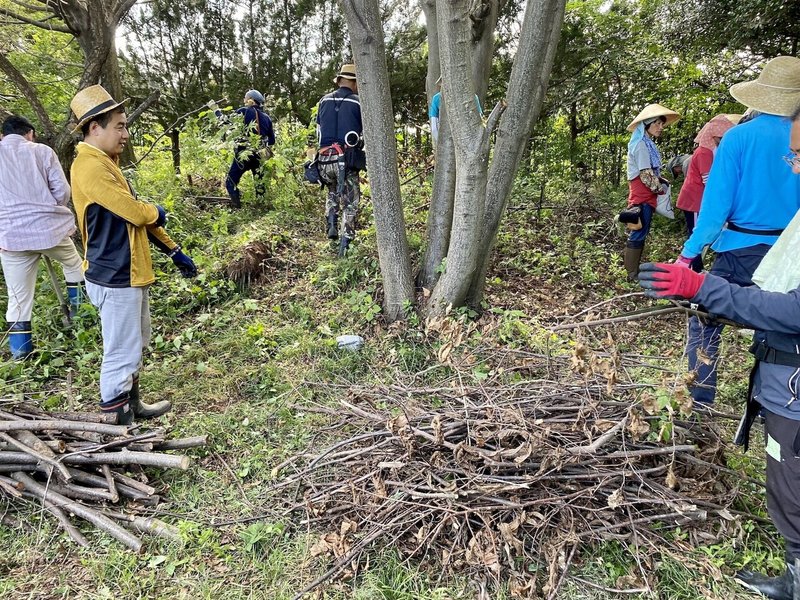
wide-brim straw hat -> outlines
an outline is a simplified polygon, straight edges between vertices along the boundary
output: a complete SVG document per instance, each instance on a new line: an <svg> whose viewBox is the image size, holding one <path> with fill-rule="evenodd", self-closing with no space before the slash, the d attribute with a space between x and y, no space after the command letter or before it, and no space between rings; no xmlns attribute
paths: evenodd
<svg viewBox="0 0 800 600"><path fill-rule="evenodd" d="M654 103L646 106L627 127L627 131L632 132L635 130L639 123L646 120L663 116L666 118L666 126L677 122L681 118L680 114L659 104Z"/></svg>
<svg viewBox="0 0 800 600"><path fill-rule="evenodd" d="M743 114L727 113L722 115L724 116L734 124L738 124L744 115Z"/></svg>
<svg viewBox="0 0 800 600"><path fill-rule="evenodd" d="M70 108L75 115L77 124L71 133L77 133L84 124L102 114L112 110L120 106L130 99L125 99L120 102L116 102L108 92L100 85L92 85L78 92L74 97L70 103Z"/></svg>
<svg viewBox="0 0 800 600"><path fill-rule="evenodd" d="M781 116L790 116L800 104L800 59L788 56L779 56L767 62L756 80L734 84L730 89L730 94L739 102L750 108L763 113Z"/></svg>
<svg viewBox="0 0 800 600"><path fill-rule="evenodd" d="M334 79L335 84L339 78L349 79L355 81L357 78L356 72L356 68L355 64L343 64L341 68Z"/></svg>

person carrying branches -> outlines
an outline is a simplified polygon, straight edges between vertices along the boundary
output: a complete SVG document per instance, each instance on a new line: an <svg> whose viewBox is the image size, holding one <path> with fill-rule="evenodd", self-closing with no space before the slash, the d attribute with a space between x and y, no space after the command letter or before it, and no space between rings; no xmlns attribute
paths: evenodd
<svg viewBox="0 0 800 600"><path fill-rule="evenodd" d="M78 92L69 104L77 123L73 133L80 131L84 140L77 145L77 154L71 169L73 199L83 242L87 296L100 313L103 343L103 358L100 376L101 412L116 414L119 424L130 424L134 417L149 418L160 416L172 408L168 399L148 405L139 398L139 379L143 350L149 343L151 331L149 303L149 287L155 280L149 246L151 242L171 259L184 277L194 277L198 273L195 264L170 237L164 228L167 212L160 206L139 200L119 167L119 157L129 137L124 102L116 102L102 86L94 85Z"/></svg>
<svg viewBox="0 0 800 600"><path fill-rule="evenodd" d="M266 188L263 181L261 170L264 162L272 156L271 148L275 143L275 135L272 121L263 109L265 98L258 90L252 89L244 95L243 105L233 113L243 116L244 134L236 138L234 148L234 156L225 181L226 189L231 201L231 206L237 209L241 207L241 193L238 186L244 173L250 171L253 175L256 199L266 201ZM206 104L214 113L218 120L224 123L230 123L229 117L224 114L215 101L211 100ZM255 146L250 139L253 133L259 138Z"/></svg>

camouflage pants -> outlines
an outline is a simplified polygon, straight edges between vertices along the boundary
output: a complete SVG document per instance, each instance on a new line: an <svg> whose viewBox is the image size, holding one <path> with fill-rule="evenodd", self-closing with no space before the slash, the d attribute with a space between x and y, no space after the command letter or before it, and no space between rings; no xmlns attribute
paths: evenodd
<svg viewBox="0 0 800 600"><path fill-rule="evenodd" d="M355 238L355 226L360 198L359 176L358 171L346 170L343 195L338 193L338 163L323 164L319 165L320 171L320 177L328 190L325 213L326 217L332 213L337 216L343 214L344 235L351 240Z"/></svg>

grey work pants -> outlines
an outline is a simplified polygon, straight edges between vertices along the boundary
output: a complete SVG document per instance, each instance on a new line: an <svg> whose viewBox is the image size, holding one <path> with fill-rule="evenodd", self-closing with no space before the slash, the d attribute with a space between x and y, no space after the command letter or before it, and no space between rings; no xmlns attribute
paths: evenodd
<svg viewBox="0 0 800 600"><path fill-rule="evenodd" d="M766 469L766 490L768 511L776 528L785 540L786 546L787 560L792 561L796 558L800 558L800 421L787 418L765 409Z"/></svg>
<svg viewBox="0 0 800 600"><path fill-rule="evenodd" d="M109 402L131 390L134 376L142 366L142 350L150 343L151 327L148 287L133 287L115 288L102 286L86 281L86 292L92 304L99 310L101 322L103 343L103 357L100 378L101 403Z"/></svg>

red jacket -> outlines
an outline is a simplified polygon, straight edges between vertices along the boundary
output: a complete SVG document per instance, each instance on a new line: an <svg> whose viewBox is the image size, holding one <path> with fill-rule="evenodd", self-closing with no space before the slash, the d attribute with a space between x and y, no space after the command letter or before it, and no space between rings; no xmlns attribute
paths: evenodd
<svg viewBox="0 0 800 600"><path fill-rule="evenodd" d="M699 212L701 205L703 193L705 189L705 182L711 169L714 157L713 153L710 149L703 147L698 147L693 154L689 169L682 187L679 194L676 206L681 210L693 212Z"/></svg>

